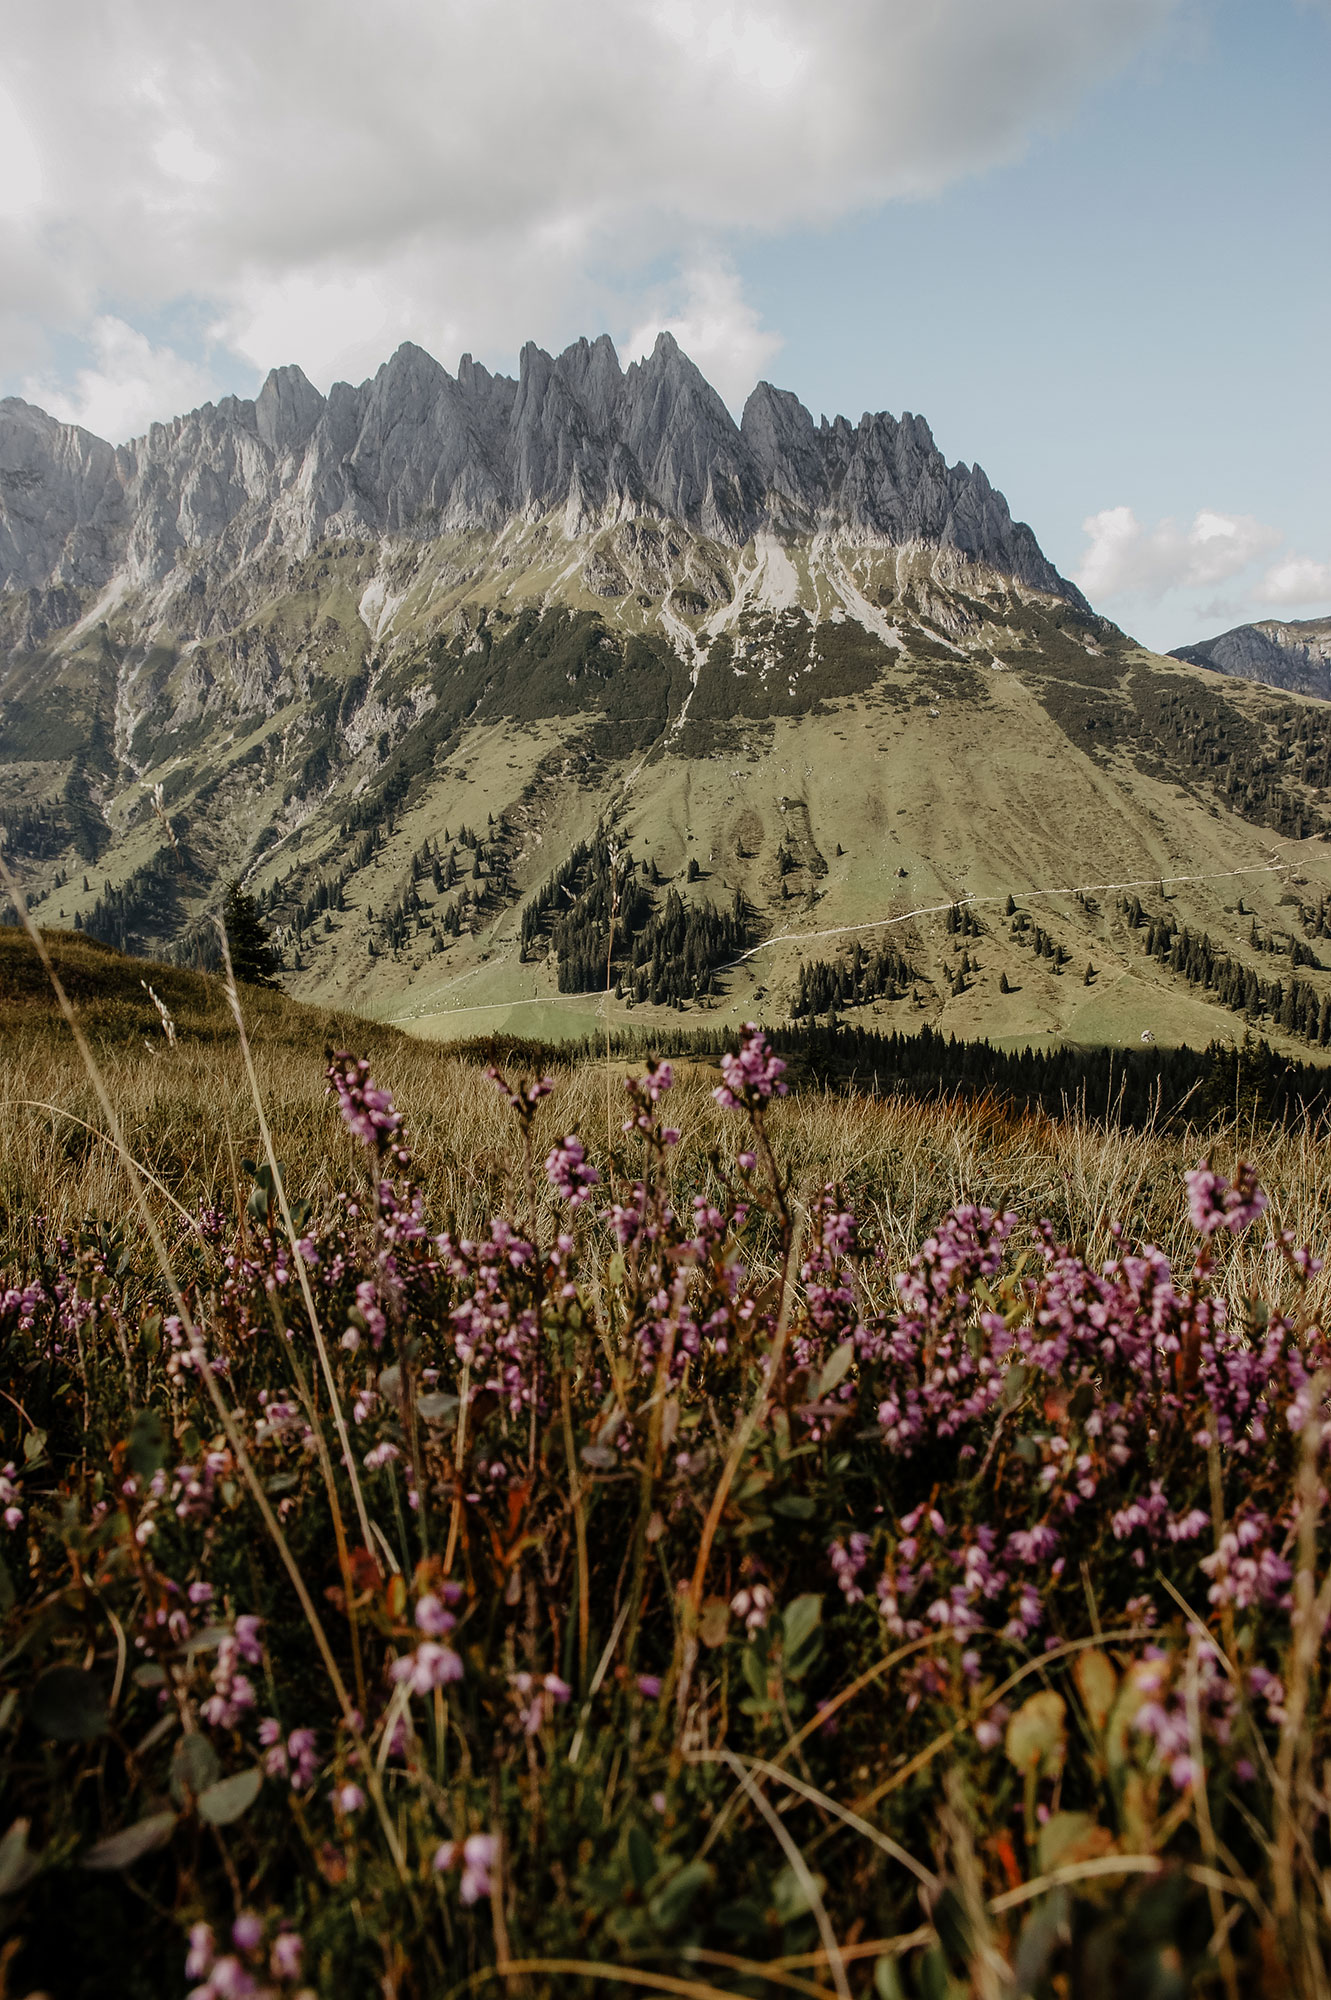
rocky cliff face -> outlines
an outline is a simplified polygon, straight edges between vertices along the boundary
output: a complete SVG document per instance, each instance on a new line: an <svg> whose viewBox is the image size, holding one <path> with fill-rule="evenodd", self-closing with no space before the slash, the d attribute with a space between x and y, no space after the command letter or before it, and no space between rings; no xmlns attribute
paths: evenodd
<svg viewBox="0 0 1331 2000"><path fill-rule="evenodd" d="M1175 650L1171 657L1226 674L1331 701L1331 618L1292 622L1269 621L1237 627L1213 639Z"/></svg>
<svg viewBox="0 0 1331 2000"><path fill-rule="evenodd" d="M837 530L857 538L948 550L1071 603L1082 603L977 466L945 464L922 417L878 414L817 425L794 396L760 383L737 426L717 394L667 333L648 358L623 370L608 338L578 342L556 358L529 344L517 380L495 375L465 356L455 377L416 346L404 345L368 382L321 395L294 366L273 372L255 401L231 398L189 413L117 449L16 399L0 400L0 592L103 589L119 578L129 590L160 585L197 550L222 550L231 573L275 550L302 557L321 541L384 534L418 541L557 514L573 536L633 517L655 516L736 548L762 529L797 535Z"/></svg>

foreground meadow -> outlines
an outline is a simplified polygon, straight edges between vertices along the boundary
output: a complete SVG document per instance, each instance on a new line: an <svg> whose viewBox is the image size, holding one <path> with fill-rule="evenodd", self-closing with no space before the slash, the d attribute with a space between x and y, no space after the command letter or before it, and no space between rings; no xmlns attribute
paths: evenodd
<svg viewBox="0 0 1331 2000"><path fill-rule="evenodd" d="M0 1341L3 1347L0 1963L10 1995L442 1995L467 1992L1007 1996L1324 1994L1331 1927L1324 1498L1326 1145L1309 1126L1131 1133L974 1107L792 1093L759 1035L723 1063L502 1070L242 990L243 1045L218 982L153 970L156 999L90 950L57 953L86 1031L91 1068L10 938L0 966Z"/></svg>

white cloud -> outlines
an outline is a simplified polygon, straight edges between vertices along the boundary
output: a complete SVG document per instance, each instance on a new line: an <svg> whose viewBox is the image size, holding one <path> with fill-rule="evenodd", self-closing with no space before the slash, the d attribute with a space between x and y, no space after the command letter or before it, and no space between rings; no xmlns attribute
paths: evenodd
<svg viewBox="0 0 1331 2000"><path fill-rule="evenodd" d="M1150 527L1142 523L1130 507L1118 506L1091 515L1082 524L1089 542L1073 577L1093 602L1125 600L1139 604L1156 604L1169 593L1209 588L1238 576L1256 559L1278 546L1283 534L1251 517L1201 510L1187 526L1167 517Z"/></svg>
<svg viewBox="0 0 1331 2000"><path fill-rule="evenodd" d="M131 9L69 0L15 11L6 31L7 83L24 118L0 204L6 297L0 319L0 372L27 369L42 329L80 333L110 308L132 321L182 298L207 302L230 343L259 366L299 358L317 377L361 371L405 332L448 360L460 345L503 355L522 339L640 324L647 270L673 264L696 275L677 316L713 342L733 396L771 345L723 272L731 233L818 223L897 196L926 194L1019 153L1035 130L1066 119L1078 93L1125 63L1181 4L1174 0L744 0L383 0L372 10L361 0L139 0Z"/></svg>
<svg viewBox="0 0 1331 2000"><path fill-rule="evenodd" d="M641 321L624 343L624 361L640 358L650 351L660 330L667 329L729 405L737 411L753 385L783 343L780 336L762 328L756 311L744 300L738 278L726 264L716 261L686 269L680 276L681 297L661 289L646 300Z"/></svg>
<svg viewBox="0 0 1331 2000"><path fill-rule="evenodd" d="M1331 561L1321 561L1295 553L1280 558L1268 568L1256 586L1254 594L1258 602L1268 607L1293 611L1304 608L1331 609Z"/></svg>
<svg viewBox="0 0 1331 2000"><path fill-rule="evenodd" d="M209 372L179 355L170 346L154 346L145 336L120 319L105 314L94 322L89 341L94 357L92 365L78 369L70 389L40 378L29 378L24 385L25 396L65 422L77 424L116 444L143 432L154 419L194 408L215 392Z"/></svg>

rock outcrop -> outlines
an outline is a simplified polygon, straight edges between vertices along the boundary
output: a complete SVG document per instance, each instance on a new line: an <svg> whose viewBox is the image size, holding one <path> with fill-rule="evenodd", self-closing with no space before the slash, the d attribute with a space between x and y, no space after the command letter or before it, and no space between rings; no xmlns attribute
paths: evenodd
<svg viewBox="0 0 1331 2000"><path fill-rule="evenodd" d="M161 584L191 551L223 546L233 570L260 552L284 549L303 555L323 539L389 535L421 540L559 513L571 535L642 515L681 522L697 533L737 547L760 529L803 535L821 530L952 551L1080 606L1081 596L1052 566L978 466L947 465L922 417L879 414L816 424L794 396L762 382L750 397L740 424L669 334L661 334L651 355L623 370L608 337L576 343L556 358L528 344L516 380L494 374L464 355L456 377L410 343L358 388L339 382L324 398L295 366L273 371L255 401L226 397L116 448L17 399L0 400L0 590L101 589L120 576L129 588Z"/></svg>
<svg viewBox="0 0 1331 2000"><path fill-rule="evenodd" d="M1295 622L1267 621L1239 626L1210 640L1173 650L1171 657L1226 674L1302 694L1331 700L1331 617Z"/></svg>

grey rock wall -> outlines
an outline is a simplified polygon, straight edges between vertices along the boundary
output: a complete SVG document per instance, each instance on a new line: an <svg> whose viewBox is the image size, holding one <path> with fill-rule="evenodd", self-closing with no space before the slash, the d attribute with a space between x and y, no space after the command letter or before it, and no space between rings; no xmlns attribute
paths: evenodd
<svg viewBox="0 0 1331 2000"><path fill-rule="evenodd" d="M182 416L117 449L16 399L0 400L0 590L103 586L120 574L132 585L161 583L188 552L225 544L229 563L281 546L303 554L324 537L382 533L424 539L560 510L571 534L643 514L676 521L729 545L741 545L760 527L793 534L832 530L956 551L1035 587L1081 604L978 466L947 465L922 417L880 414L817 424L793 395L762 382L752 393L739 424L670 334L661 334L650 357L623 370L608 338L578 342L555 358L529 343L516 380L495 375L465 355L455 377L414 344L406 344L359 388L339 383L324 398L295 366L274 370L255 401L229 398Z"/></svg>
<svg viewBox="0 0 1331 2000"><path fill-rule="evenodd" d="M1267 621L1237 627L1210 640L1174 650L1171 656L1195 665L1305 695L1331 699L1331 618L1293 622Z"/></svg>

